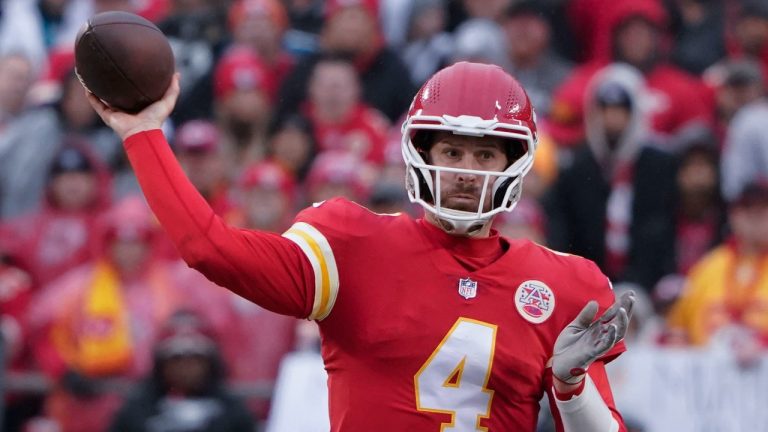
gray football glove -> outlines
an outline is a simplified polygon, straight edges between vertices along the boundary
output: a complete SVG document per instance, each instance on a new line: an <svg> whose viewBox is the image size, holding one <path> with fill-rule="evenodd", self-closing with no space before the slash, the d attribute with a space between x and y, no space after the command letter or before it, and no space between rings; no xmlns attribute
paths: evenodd
<svg viewBox="0 0 768 432"><path fill-rule="evenodd" d="M568 384L576 384L581 381L589 366L597 359L606 353L618 342L623 338L626 332L635 298L634 292L630 291L622 294L609 309L595 321L595 317L599 308L597 301L590 301L577 316L560 334L555 343L552 361L552 370L555 377Z"/></svg>

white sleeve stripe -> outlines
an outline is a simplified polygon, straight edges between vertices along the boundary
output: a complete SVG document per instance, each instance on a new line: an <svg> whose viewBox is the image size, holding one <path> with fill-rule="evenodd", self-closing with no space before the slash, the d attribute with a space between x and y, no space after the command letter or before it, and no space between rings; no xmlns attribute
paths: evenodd
<svg viewBox="0 0 768 432"><path fill-rule="evenodd" d="M312 311L309 318L319 320L326 318L330 313L335 303L338 294L339 282L338 272L333 252L329 243L322 233L307 223L300 222L293 225L283 236L295 242L301 249L307 257L313 268L315 283L315 292Z"/></svg>
<svg viewBox="0 0 768 432"><path fill-rule="evenodd" d="M289 232L287 232L282 235L297 244L308 259L313 269L315 284L315 291L317 292L318 288L322 285L320 266L318 259L311 249L308 243L303 238L296 234ZM314 316L319 308L319 305L321 297L315 294L314 298L312 311L309 318L314 320Z"/></svg>
<svg viewBox="0 0 768 432"><path fill-rule="evenodd" d="M620 429L618 423L610 411L589 375L585 377L585 387L581 394L567 401L562 401L555 398L556 404L561 416L565 432L580 432L584 431L607 432L616 432Z"/></svg>

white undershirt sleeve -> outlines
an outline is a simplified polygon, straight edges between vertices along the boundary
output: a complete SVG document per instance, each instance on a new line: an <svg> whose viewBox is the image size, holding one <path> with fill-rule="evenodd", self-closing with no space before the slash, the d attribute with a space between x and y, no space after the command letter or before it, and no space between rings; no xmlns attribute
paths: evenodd
<svg viewBox="0 0 768 432"><path fill-rule="evenodd" d="M585 386L581 394L566 401L559 400L555 397L556 404L560 414L565 432L617 432L619 429L619 425L606 404L589 375L585 376Z"/></svg>

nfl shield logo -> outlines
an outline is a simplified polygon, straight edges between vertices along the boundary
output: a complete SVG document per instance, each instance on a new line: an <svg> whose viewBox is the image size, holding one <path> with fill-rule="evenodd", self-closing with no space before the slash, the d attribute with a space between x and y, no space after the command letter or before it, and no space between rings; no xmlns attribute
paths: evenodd
<svg viewBox="0 0 768 432"><path fill-rule="evenodd" d="M476 297L477 289L477 282L472 280L468 278L463 278L459 280L458 289L459 294L466 299L470 299Z"/></svg>

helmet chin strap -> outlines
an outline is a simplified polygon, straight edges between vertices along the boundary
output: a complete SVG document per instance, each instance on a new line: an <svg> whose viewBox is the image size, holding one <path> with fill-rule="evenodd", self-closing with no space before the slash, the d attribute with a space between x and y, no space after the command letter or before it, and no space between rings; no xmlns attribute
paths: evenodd
<svg viewBox="0 0 768 432"><path fill-rule="evenodd" d="M465 216L473 213L458 210L448 209L442 209L439 216L428 211L427 214L435 223L439 227L449 234L457 236L474 237L478 236L492 221L492 217L470 220L458 220L451 218L452 214L458 216Z"/></svg>

